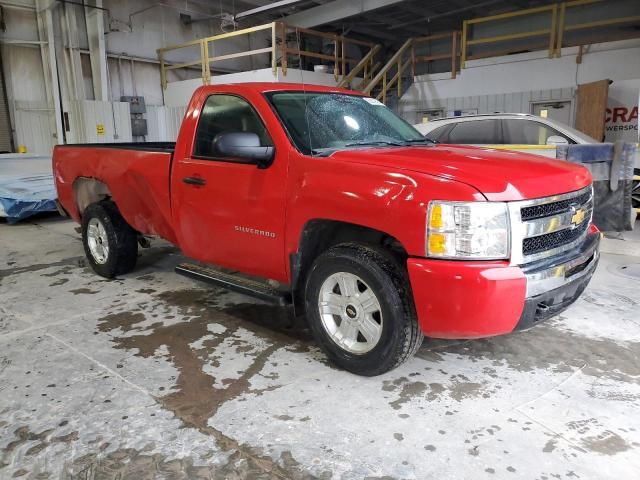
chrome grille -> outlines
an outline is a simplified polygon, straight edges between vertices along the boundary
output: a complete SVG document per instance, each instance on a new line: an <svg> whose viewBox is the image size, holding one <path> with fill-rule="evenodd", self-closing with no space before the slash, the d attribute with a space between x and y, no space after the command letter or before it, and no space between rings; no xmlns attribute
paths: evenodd
<svg viewBox="0 0 640 480"><path fill-rule="evenodd" d="M587 203L590 199L591 195L591 191L589 190L575 198L571 198L551 203L547 203L525 207L521 208L521 217L523 221L546 217L560 213L567 212L569 211L572 204L577 204L582 205Z"/></svg>
<svg viewBox="0 0 640 480"><path fill-rule="evenodd" d="M560 245L564 245L572 242L581 237L588 227L588 222L585 220L578 228L570 229L564 229L547 234L526 238L523 241L522 247L523 253L526 256L539 253L556 247Z"/></svg>
<svg viewBox="0 0 640 480"><path fill-rule="evenodd" d="M515 202L510 202L509 207L512 229L512 254L511 263L519 265L557 254L565 250L572 248L585 239L593 210L593 194L591 186L575 192L538 199Z"/></svg>

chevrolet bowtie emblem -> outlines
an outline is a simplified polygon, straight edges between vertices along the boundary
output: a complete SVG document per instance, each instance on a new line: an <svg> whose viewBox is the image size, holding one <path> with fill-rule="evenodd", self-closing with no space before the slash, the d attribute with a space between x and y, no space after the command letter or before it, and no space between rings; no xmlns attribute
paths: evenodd
<svg viewBox="0 0 640 480"><path fill-rule="evenodd" d="M576 210L575 211L571 218L571 223L573 227L577 227L579 225L584 221L586 214L585 210L581 208Z"/></svg>

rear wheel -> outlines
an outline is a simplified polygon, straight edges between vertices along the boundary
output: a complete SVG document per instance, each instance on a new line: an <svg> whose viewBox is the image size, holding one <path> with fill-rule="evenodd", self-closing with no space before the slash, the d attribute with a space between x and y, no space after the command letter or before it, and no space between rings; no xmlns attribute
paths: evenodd
<svg viewBox="0 0 640 480"><path fill-rule="evenodd" d="M344 244L332 248L318 257L313 264L307 277L306 290L306 308L310 326L317 341L332 361L340 367L357 374L371 376L384 373L398 366L413 355L422 342L423 337L418 325L406 274L402 268L389 253L378 248L354 244Z"/></svg>
<svg viewBox="0 0 640 480"><path fill-rule="evenodd" d="M137 258L137 233L126 222L112 202L104 201L88 206L83 213L82 222L82 238L86 256L91 266L96 273L107 278L112 278L117 275L126 273L132 270L135 266Z"/></svg>

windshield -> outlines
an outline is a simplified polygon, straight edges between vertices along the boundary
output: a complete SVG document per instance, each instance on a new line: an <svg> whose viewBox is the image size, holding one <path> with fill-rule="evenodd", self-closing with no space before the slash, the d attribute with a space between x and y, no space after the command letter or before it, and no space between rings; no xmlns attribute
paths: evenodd
<svg viewBox="0 0 640 480"><path fill-rule="evenodd" d="M305 154L328 154L339 149L365 147L404 146L429 142L414 128L387 108L384 104L372 98L343 94L315 92L292 92L282 91L268 93L267 97L277 112L295 146Z"/></svg>

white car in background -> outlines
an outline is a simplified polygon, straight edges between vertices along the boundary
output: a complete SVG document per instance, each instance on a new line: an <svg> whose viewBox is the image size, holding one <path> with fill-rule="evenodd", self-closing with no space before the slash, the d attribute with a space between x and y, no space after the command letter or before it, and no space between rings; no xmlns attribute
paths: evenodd
<svg viewBox="0 0 640 480"><path fill-rule="evenodd" d="M466 144L509 150L523 151L555 158L557 145L599 143L598 141L583 133L560 122L528 114L512 113L452 117L434 120L414 125L424 136L439 143Z"/></svg>
<svg viewBox="0 0 640 480"><path fill-rule="evenodd" d="M557 145L601 143L591 137L558 121L529 114L515 113L494 114L450 117L431 121L414 125L424 136L439 143L452 144L468 144L483 147L519 151L556 158L556 149ZM635 208L640 208L640 181L634 180L632 190L632 203ZM640 153L636 161L636 175L640 175Z"/></svg>

